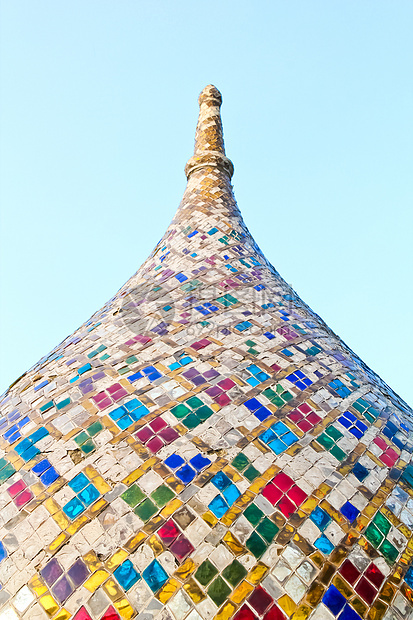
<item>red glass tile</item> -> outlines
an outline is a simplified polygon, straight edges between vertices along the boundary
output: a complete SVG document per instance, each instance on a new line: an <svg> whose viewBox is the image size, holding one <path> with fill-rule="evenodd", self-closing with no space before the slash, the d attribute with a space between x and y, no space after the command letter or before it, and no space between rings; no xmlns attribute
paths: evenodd
<svg viewBox="0 0 413 620"><path fill-rule="evenodd" d="M306 418L313 426L317 424L321 421L322 418L318 416L315 412L311 412Z"/></svg>
<svg viewBox="0 0 413 620"><path fill-rule="evenodd" d="M26 485L24 481L23 480L19 480L13 484L9 487L8 492L12 498L16 497L22 490L26 489Z"/></svg>
<svg viewBox="0 0 413 620"><path fill-rule="evenodd" d="M180 531L177 527L172 519L167 520L163 526L159 529L157 533L164 543L168 546L178 537Z"/></svg>
<svg viewBox="0 0 413 620"><path fill-rule="evenodd" d="M168 427L160 431L159 435L163 440L167 444L172 442L176 440L180 435L174 428Z"/></svg>
<svg viewBox="0 0 413 620"><path fill-rule="evenodd" d="M384 441L384 439L380 437L376 437L373 441L377 446L383 450L385 450L388 448L388 444Z"/></svg>
<svg viewBox="0 0 413 620"><path fill-rule="evenodd" d="M300 506L307 498L307 494L300 488L296 485L294 485L287 493L288 497L294 502L296 506Z"/></svg>
<svg viewBox="0 0 413 620"><path fill-rule="evenodd" d="M313 424L309 423L306 419L298 423L297 422L297 426L303 431L306 432L313 428Z"/></svg>
<svg viewBox="0 0 413 620"><path fill-rule="evenodd" d="M273 603L273 598L266 592L262 586L258 586L253 592L250 596L248 600L249 604L256 610L259 615L263 615Z"/></svg>
<svg viewBox="0 0 413 620"><path fill-rule="evenodd" d="M355 591L370 605L371 605L378 591L369 583L365 577L362 577L355 588Z"/></svg>
<svg viewBox="0 0 413 620"><path fill-rule="evenodd" d="M20 493L14 500L15 504L18 508L23 506L33 498L33 495L29 489L27 489Z"/></svg>
<svg viewBox="0 0 413 620"><path fill-rule="evenodd" d="M277 364L275 363L271 365L271 367L274 371L275 373L281 370L281 367Z"/></svg>
<svg viewBox="0 0 413 620"><path fill-rule="evenodd" d="M111 405L112 405L112 400L108 397L106 397L98 403L96 403L99 410L103 410Z"/></svg>
<svg viewBox="0 0 413 620"><path fill-rule="evenodd" d="M188 555L194 551L194 548L188 539L183 535L181 535L174 541L170 547L171 551L179 561L183 561Z"/></svg>
<svg viewBox="0 0 413 620"><path fill-rule="evenodd" d="M150 438L154 436L154 432L148 427L146 427L142 429L136 434L136 436L141 442L146 443Z"/></svg>
<svg viewBox="0 0 413 620"><path fill-rule="evenodd" d="M121 385L118 383L116 383L111 386L107 388L107 392L112 395L113 394L123 389Z"/></svg>
<svg viewBox="0 0 413 620"><path fill-rule="evenodd" d="M304 415L296 409L295 409L288 414L289 419L296 423L300 422L304 417Z"/></svg>
<svg viewBox="0 0 413 620"><path fill-rule="evenodd" d="M157 436L155 436L147 442L146 447L153 453L155 453L159 451L164 445L163 441Z"/></svg>
<svg viewBox="0 0 413 620"><path fill-rule="evenodd" d="M111 395L112 399L116 402L128 395L128 392L122 388L112 394Z"/></svg>
<svg viewBox="0 0 413 620"><path fill-rule="evenodd" d="M155 433L157 433L167 426L167 424L163 419L162 417L158 417L151 421L149 425Z"/></svg>
<svg viewBox="0 0 413 620"><path fill-rule="evenodd" d="M230 389L235 386L235 382L228 378L227 378L223 380L219 382L218 381L218 386L222 389L226 391Z"/></svg>
<svg viewBox="0 0 413 620"><path fill-rule="evenodd" d="M262 495L273 505L281 498L283 494L282 493L274 484L270 483L266 485L262 491Z"/></svg>
<svg viewBox="0 0 413 620"><path fill-rule="evenodd" d="M277 605L274 604L264 616L264 620L285 620L285 616L284 615Z"/></svg>
<svg viewBox="0 0 413 620"><path fill-rule="evenodd" d="M102 617L101 620L118 620L121 618L115 610L113 606L110 606Z"/></svg>
<svg viewBox="0 0 413 620"><path fill-rule="evenodd" d="M385 578L381 571L378 568L374 563L371 563L369 567L367 569L364 574L365 577L377 587L375 588L380 588L380 587L382 583Z"/></svg>
<svg viewBox="0 0 413 620"><path fill-rule="evenodd" d="M399 457L399 456L392 448L388 448L381 456L380 458L384 464L389 466L393 466Z"/></svg>
<svg viewBox="0 0 413 620"><path fill-rule="evenodd" d="M298 408L302 413L307 414L311 412L312 411L310 406L306 403L302 403L302 404L298 406Z"/></svg>
<svg viewBox="0 0 413 620"><path fill-rule="evenodd" d="M349 584L354 585L360 575L360 573L358 570L350 560L346 559L340 569L340 573Z"/></svg>
<svg viewBox="0 0 413 620"><path fill-rule="evenodd" d="M92 620L91 616L88 613L84 607L81 607L78 612L77 612L73 618L73 620Z"/></svg>
<svg viewBox="0 0 413 620"><path fill-rule="evenodd" d="M257 616L255 616L251 609L245 604L239 609L239 610L235 616L234 615L234 620L256 620Z"/></svg>
<svg viewBox="0 0 413 620"><path fill-rule="evenodd" d="M227 394L223 393L220 395L213 399L222 407L227 405L232 402L231 401Z"/></svg>
<svg viewBox="0 0 413 620"><path fill-rule="evenodd" d="M288 518L297 510L296 506L288 499L285 495L277 505L277 508Z"/></svg>
<svg viewBox="0 0 413 620"><path fill-rule="evenodd" d="M288 490L293 486L294 482L289 476L282 472L280 472L274 477L272 481L278 488L284 492Z"/></svg>

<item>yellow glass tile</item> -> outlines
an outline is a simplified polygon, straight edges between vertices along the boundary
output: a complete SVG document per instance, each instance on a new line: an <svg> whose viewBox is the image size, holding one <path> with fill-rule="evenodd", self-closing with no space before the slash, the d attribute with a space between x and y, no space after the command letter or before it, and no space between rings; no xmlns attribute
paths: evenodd
<svg viewBox="0 0 413 620"><path fill-rule="evenodd" d="M68 534L65 532L63 532L57 536L53 542L49 545L48 550L51 552L53 552L60 548L69 538Z"/></svg>
<svg viewBox="0 0 413 620"><path fill-rule="evenodd" d="M108 578L109 574L106 570L98 569L95 573L94 572L82 586L91 592L93 592Z"/></svg>
<svg viewBox="0 0 413 620"><path fill-rule="evenodd" d="M70 524L70 520L62 511L58 511L52 515L52 517L62 530L65 530Z"/></svg>
<svg viewBox="0 0 413 620"><path fill-rule="evenodd" d="M348 599L349 598L353 595L353 591L341 577L340 575L336 575L333 580L333 582L334 586L338 589L340 593Z"/></svg>
<svg viewBox="0 0 413 620"><path fill-rule="evenodd" d="M236 609L236 605L230 601L227 601L222 607L216 615L214 620L229 620L234 614Z"/></svg>
<svg viewBox="0 0 413 620"><path fill-rule="evenodd" d="M275 465L271 465L262 475L262 477L268 481L275 477L275 476L280 470L280 468L279 467Z"/></svg>
<svg viewBox="0 0 413 620"><path fill-rule="evenodd" d="M145 471L149 471L148 470L153 468L153 467L158 461L159 460L155 457L151 457L143 463L143 464L139 467Z"/></svg>
<svg viewBox="0 0 413 620"><path fill-rule="evenodd" d="M230 598L234 603L238 605L254 590L254 586L244 580L240 583L232 593Z"/></svg>
<svg viewBox="0 0 413 620"><path fill-rule="evenodd" d="M208 511L202 515L203 520L212 528L218 523L218 520L212 512Z"/></svg>
<svg viewBox="0 0 413 620"><path fill-rule="evenodd" d="M83 554L83 559L87 565L90 571L92 572L96 570L103 565L102 564L102 563L99 559L96 554L92 549L91 551L90 551L84 555Z"/></svg>
<svg viewBox="0 0 413 620"><path fill-rule="evenodd" d="M309 514L315 509L318 504L318 499L310 496L300 507L301 510L307 514Z"/></svg>
<svg viewBox="0 0 413 620"><path fill-rule="evenodd" d="M325 483L322 483L314 493L314 494L317 498L322 499L326 496L331 489L331 487Z"/></svg>
<svg viewBox="0 0 413 620"><path fill-rule="evenodd" d="M79 517L67 528L67 532L69 535L73 535L77 533L84 525L90 521L90 519L85 515L83 515Z"/></svg>
<svg viewBox="0 0 413 620"><path fill-rule="evenodd" d="M367 616L368 620L381 620L386 612L387 608L387 604L386 606L382 601L377 600L372 607L371 607Z"/></svg>
<svg viewBox="0 0 413 620"><path fill-rule="evenodd" d="M242 509L234 505L221 517L221 522L226 526L230 527L231 525L235 520L243 511Z"/></svg>
<svg viewBox="0 0 413 620"><path fill-rule="evenodd" d="M111 489L110 485L104 480L102 476L98 475L93 479L93 483L102 495L110 491Z"/></svg>
<svg viewBox="0 0 413 620"><path fill-rule="evenodd" d="M294 613L291 620L306 620L311 613L312 609L309 607L305 605L300 605L300 606Z"/></svg>
<svg viewBox="0 0 413 620"><path fill-rule="evenodd" d="M31 590L35 593L37 597L39 597L46 592L47 592L48 588L47 587L38 575L34 575L30 580L28 584L29 585Z"/></svg>
<svg viewBox="0 0 413 620"><path fill-rule="evenodd" d="M241 507L245 507L254 499L255 495L255 494L248 490L246 490L241 496L236 499L235 505Z"/></svg>
<svg viewBox="0 0 413 620"><path fill-rule="evenodd" d="M183 505L182 501L176 498L174 498L169 502L167 503L160 513L160 514L163 518L167 518L173 514L176 511Z"/></svg>
<svg viewBox="0 0 413 620"><path fill-rule="evenodd" d="M118 550L118 551L114 553L112 557L106 562L106 567L109 571L113 572L128 556L129 555L125 550L121 549Z"/></svg>
<svg viewBox="0 0 413 620"><path fill-rule="evenodd" d="M175 579L171 577L156 595L156 597L162 604L166 604L167 602L180 587L182 585Z"/></svg>
<svg viewBox="0 0 413 620"><path fill-rule="evenodd" d="M237 556L242 554L245 553L245 549L237 539L233 536L231 532L228 531L223 538L223 540L227 545L232 552L233 554Z"/></svg>
<svg viewBox="0 0 413 620"><path fill-rule="evenodd" d="M314 582L310 587L308 591L306 596L306 600L313 609L319 602L320 602L325 590L325 589L320 583Z"/></svg>
<svg viewBox="0 0 413 620"><path fill-rule="evenodd" d="M40 495L41 495L44 490L43 484L39 482L34 484L30 487L34 495L37 497Z"/></svg>
<svg viewBox="0 0 413 620"><path fill-rule="evenodd" d="M108 502L103 498L101 498L91 506L88 510L89 513L92 518L105 509L108 504Z"/></svg>
<svg viewBox="0 0 413 620"><path fill-rule="evenodd" d="M192 601L196 604L200 602L205 599L205 596L196 583L191 577L188 582L184 584L183 588L190 597Z"/></svg>
<svg viewBox="0 0 413 620"><path fill-rule="evenodd" d="M39 600L40 605L43 607L47 614L51 617L59 610L59 605L53 598L50 594L48 595L42 596Z"/></svg>
<svg viewBox="0 0 413 620"><path fill-rule="evenodd" d="M401 523L398 528L401 533L408 539L410 539L413 533L405 524Z"/></svg>
<svg viewBox="0 0 413 620"><path fill-rule="evenodd" d="M213 409L216 412L220 411L221 407L216 403L212 403L210 406L212 410Z"/></svg>
<svg viewBox="0 0 413 620"><path fill-rule="evenodd" d="M268 568L264 563L260 562L258 562L251 570L247 576L248 581L254 585L256 585L261 581L268 570Z"/></svg>
<svg viewBox="0 0 413 620"><path fill-rule="evenodd" d="M106 593L112 602L120 599L124 594L123 592L115 580L111 577L103 584L102 588Z"/></svg>
<svg viewBox="0 0 413 620"><path fill-rule="evenodd" d="M286 614L288 617L293 614L296 609L297 606L294 602L287 594L285 594L279 599L278 599L277 603Z"/></svg>
<svg viewBox="0 0 413 620"><path fill-rule="evenodd" d="M137 534L128 540L124 546L125 549L131 553L136 550L137 547L147 538L147 534L144 532L138 532Z"/></svg>
<svg viewBox="0 0 413 620"><path fill-rule="evenodd" d="M182 565L177 568L174 574L174 575L182 581L184 581L193 573L196 568L196 566L192 559L188 558Z"/></svg>
<svg viewBox="0 0 413 620"><path fill-rule="evenodd" d="M62 608L56 616L54 616L53 620L67 620L72 617L72 614L63 608Z"/></svg>
<svg viewBox="0 0 413 620"><path fill-rule="evenodd" d="M159 555L164 552L164 547L160 540L154 535L152 535L147 541L149 545L155 556L155 557Z"/></svg>
<svg viewBox="0 0 413 620"><path fill-rule="evenodd" d="M129 620L135 615L135 611L126 598L123 599L114 603L114 607L118 612L122 619Z"/></svg>
<svg viewBox="0 0 413 620"><path fill-rule="evenodd" d="M265 486L266 486L267 482L263 477L259 477L250 485L249 490L256 494L260 493Z"/></svg>
<svg viewBox="0 0 413 620"><path fill-rule="evenodd" d="M61 510L60 506L54 499L50 497L51 498L46 499L44 503L45 508L46 508L51 515L52 515Z"/></svg>

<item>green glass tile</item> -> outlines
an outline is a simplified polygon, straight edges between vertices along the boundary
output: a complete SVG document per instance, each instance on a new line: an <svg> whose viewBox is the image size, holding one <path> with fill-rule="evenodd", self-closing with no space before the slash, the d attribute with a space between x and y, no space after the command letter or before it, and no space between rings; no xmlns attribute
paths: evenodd
<svg viewBox="0 0 413 620"><path fill-rule="evenodd" d="M282 407L284 405L284 401L278 396L276 396L272 398L271 401L274 405L278 407Z"/></svg>
<svg viewBox="0 0 413 620"><path fill-rule="evenodd" d="M198 426L201 422L201 421L197 416L195 413L190 413L182 422L184 426L190 430Z"/></svg>
<svg viewBox="0 0 413 620"><path fill-rule="evenodd" d="M366 411L364 414L363 414L365 418L368 422L373 423L375 420L375 418L367 413Z"/></svg>
<svg viewBox="0 0 413 620"><path fill-rule="evenodd" d="M105 354L99 358L102 362L103 361L107 360L110 356L107 354Z"/></svg>
<svg viewBox="0 0 413 620"><path fill-rule="evenodd" d="M334 445L334 442L332 438L328 436L325 433L321 433L316 439L317 442L327 450L331 449Z"/></svg>
<svg viewBox="0 0 413 620"><path fill-rule="evenodd" d="M125 359L126 364L131 364L138 361L137 357L133 355Z"/></svg>
<svg viewBox="0 0 413 620"><path fill-rule="evenodd" d="M245 344L249 347L252 347L256 345L256 343L255 342L251 340L247 340L246 342L245 340Z"/></svg>
<svg viewBox="0 0 413 620"><path fill-rule="evenodd" d="M276 397L276 393L270 388L266 388L262 393L262 395L263 395L270 400L275 397Z"/></svg>
<svg viewBox="0 0 413 620"><path fill-rule="evenodd" d="M194 396L192 397L191 397L185 401L185 405L189 406L192 409L196 409L204 404L203 401L199 398L195 396Z"/></svg>
<svg viewBox="0 0 413 620"><path fill-rule="evenodd" d="M74 439L78 446L80 446L84 443L89 439L89 435L84 431L83 431L77 435Z"/></svg>
<svg viewBox="0 0 413 620"><path fill-rule="evenodd" d="M141 501L145 498L145 495L137 485L134 484L124 492L121 497L124 501L132 507L134 507Z"/></svg>
<svg viewBox="0 0 413 620"><path fill-rule="evenodd" d="M42 412L42 413L48 410L53 407L53 401L50 401L41 407L40 408L40 412Z"/></svg>
<svg viewBox="0 0 413 620"><path fill-rule="evenodd" d="M252 503L245 509L244 514L245 518L255 527L260 521L262 518L264 514L254 503Z"/></svg>
<svg viewBox="0 0 413 620"><path fill-rule="evenodd" d="M151 493L151 497L156 503L160 507L162 507L173 498L175 494L173 492L170 488L165 485L162 485L155 490L155 491Z"/></svg>
<svg viewBox="0 0 413 620"><path fill-rule="evenodd" d="M207 592L210 597L217 607L220 607L225 600L231 592L230 588L219 575L212 583L209 587Z"/></svg>
<svg viewBox="0 0 413 620"><path fill-rule="evenodd" d="M96 447L92 439L89 438L89 439L80 446L81 449L84 454L89 454L94 451Z"/></svg>
<svg viewBox="0 0 413 620"><path fill-rule="evenodd" d="M232 461L231 464L234 468L241 472L242 471L246 468L250 461L249 460L243 453L239 453Z"/></svg>
<svg viewBox="0 0 413 620"><path fill-rule="evenodd" d="M250 465L244 472L243 474L245 478L251 482L255 479L260 475L260 473L254 466Z"/></svg>
<svg viewBox="0 0 413 620"><path fill-rule="evenodd" d="M147 498L140 504L138 506L134 511L137 516L143 521L148 521L152 516L158 512L158 508L155 506L151 500Z"/></svg>
<svg viewBox="0 0 413 620"><path fill-rule="evenodd" d="M222 576L235 588L239 582L244 578L248 571L235 559L230 565L226 567L222 573Z"/></svg>
<svg viewBox="0 0 413 620"><path fill-rule="evenodd" d="M0 470L0 484L4 482L10 478L15 472L16 471L14 467L9 463L7 465Z"/></svg>
<svg viewBox="0 0 413 620"><path fill-rule="evenodd" d="M59 410L63 409L65 407L70 404L71 401L70 398L67 398L62 401L56 404L56 409Z"/></svg>
<svg viewBox="0 0 413 620"><path fill-rule="evenodd" d="M388 534L391 528L391 524L381 512L377 512L372 521L379 529L382 532L386 535Z"/></svg>
<svg viewBox="0 0 413 620"><path fill-rule="evenodd" d="M287 391L286 391L282 393L281 396L284 401L284 402L288 402L294 398L293 394Z"/></svg>
<svg viewBox="0 0 413 620"><path fill-rule="evenodd" d="M397 559L398 555L398 551L386 538L381 545L379 549L379 550L383 555L386 560L390 563L394 563Z"/></svg>
<svg viewBox="0 0 413 620"><path fill-rule="evenodd" d="M213 410L209 407L207 405L203 405L198 409L196 410L196 414L201 421L203 422L205 421L213 415Z"/></svg>
<svg viewBox="0 0 413 620"><path fill-rule="evenodd" d="M173 408L172 407L171 412L175 417L179 419L183 418L190 413L190 409L189 409L183 404L179 404Z"/></svg>
<svg viewBox="0 0 413 620"><path fill-rule="evenodd" d="M340 461L344 460L347 456L345 452L340 448L338 446L334 445L330 452L336 459Z"/></svg>
<svg viewBox="0 0 413 620"><path fill-rule="evenodd" d="M117 370L118 374L122 375L130 372L130 370L128 366L125 366Z"/></svg>
<svg viewBox="0 0 413 620"><path fill-rule="evenodd" d="M336 441L336 442L343 437L343 435L338 429L333 426L330 426L325 430L326 434Z"/></svg>
<svg viewBox="0 0 413 620"><path fill-rule="evenodd" d="M265 517L261 523L257 526L257 532L270 544L274 538L279 530L276 524L267 517Z"/></svg>
<svg viewBox="0 0 413 620"><path fill-rule="evenodd" d="M254 355L254 356L259 354L260 352L252 348L249 348L247 351L249 354Z"/></svg>
<svg viewBox="0 0 413 620"><path fill-rule="evenodd" d="M0 470L6 466L9 462L4 458L0 458Z"/></svg>
<svg viewBox="0 0 413 620"><path fill-rule="evenodd" d="M383 535L373 523L370 523L365 532L365 536L374 547L377 548L380 544L384 537Z"/></svg>
<svg viewBox="0 0 413 620"><path fill-rule="evenodd" d="M87 428L87 433L92 437L99 433L104 427L102 423L100 421L96 421Z"/></svg>
<svg viewBox="0 0 413 620"><path fill-rule="evenodd" d="M219 572L216 568L209 560L205 560L199 567L195 574L195 577L201 585L206 586L215 576Z"/></svg>
<svg viewBox="0 0 413 620"><path fill-rule="evenodd" d="M246 546L251 553L258 559L263 555L267 548L267 545L261 537L254 531L246 542Z"/></svg>

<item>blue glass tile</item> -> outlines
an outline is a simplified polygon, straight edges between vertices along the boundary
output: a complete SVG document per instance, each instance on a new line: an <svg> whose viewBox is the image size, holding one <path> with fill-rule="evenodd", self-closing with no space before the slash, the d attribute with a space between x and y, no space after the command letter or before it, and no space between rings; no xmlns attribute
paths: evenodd
<svg viewBox="0 0 413 620"><path fill-rule="evenodd" d="M38 429L27 438L30 439L32 443L36 443L45 437L49 435L49 431L45 428L41 427Z"/></svg>
<svg viewBox="0 0 413 620"><path fill-rule="evenodd" d="M226 488L231 484L231 479L230 481L229 477L222 471L218 473L210 480L219 491L223 491Z"/></svg>
<svg viewBox="0 0 413 620"><path fill-rule="evenodd" d="M176 476L185 484L189 484L194 478L196 476L196 472L187 464L185 466L180 469L176 472Z"/></svg>
<svg viewBox="0 0 413 620"><path fill-rule="evenodd" d="M69 487L76 493L77 493L87 486L89 482L88 478L82 473L80 473L72 479L68 484Z"/></svg>
<svg viewBox="0 0 413 620"><path fill-rule="evenodd" d="M367 477L369 473L368 469L359 463L356 463L352 471L353 475L361 482L363 482L366 477Z"/></svg>
<svg viewBox="0 0 413 620"><path fill-rule="evenodd" d="M93 502L97 500L100 495L99 491L97 489L93 484L90 484L78 494L78 497L87 507L91 505Z"/></svg>
<svg viewBox="0 0 413 620"><path fill-rule="evenodd" d="M26 462L30 461L33 458L38 454L40 453L39 448L38 450L35 446L31 446L20 455L22 459Z"/></svg>
<svg viewBox="0 0 413 620"><path fill-rule="evenodd" d="M280 439L277 438L267 444L278 456L280 454L287 449L287 445L283 443Z"/></svg>
<svg viewBox="0 0 413 620"><path fill-rule="evenodd" d="M330 585L330 586L323 596L322 601L327 608L336 616L344 607L346 603L346 599L339 591L334 585Z"/></svg>
<svg viewBox="0 0 413 620"><path fill-rule="evenodd" d="M181 466L185 462L183 458L177 454L173 454L165 460L165 464L171 469L175 469Z"/></svg>
<svg viewBox="0 0 413 620"><path fill-rule="evenodd" d="M275 433L280 437L289 431L289 429L286 425L281 422L276 422L275 424L271 426L271 430Z"/></svg>
<svg viewBox="0 0 413 620"><path fill-rule="evenodd" d="M131 416L129 415L125 415L117 421L117 426L122 430L124 430L130 426L133 422L133 420Z"/></svg>
<svg viewBox="0 0 413 620"><path fill-rule="evenodd" d="M142 575L148 585L153 592L157 592L165 583L168 579L168 575L160 564L157 560L153 560L149 566L144 570Z"/></svg>
<svg viewBox="0 0 413 620"><path fill-rule="evenodd" d="M225 499L229 506L232 506L235 501L239 498L241 494L238 489L235 485L231 483L229 487L228 487L223 491L223 495Z"/></svg>
<svg viewBox="0 0 413 620"><path fill-rule="evenodd" d="M250 377L248 378L247 379L247 383L253 387L257 387L255 386L259 385L260 381L254 377Z"/></svg>
<svg viewBox="0 0 413 620"><path fill-rule="evenodd" d="M123 405L127 411L131 412L137 409L142 406L141 402L137 399L136 398L127 402Z"/></svg>
<svg viewBox="0 0 413 620"><path fill-rule="evenodd" d="M63 508L64 513L72 520L81 514L85 509L84 505L80 501L76 496L66 504Z"/></svg>
<svg viewBox="0 0 413 620"><path fill-rule="evenodd" d="M44 459L40 461L40 462L33 466L32 471L39 476L45 472L45 471L51 467L51 465L47 459Z"/></svg>
<svg viewBox="0 0 413 620"><path fill-rule="evenodd" d="M340 512L352 523L357 517L358 516L360 511L348 501L341 507Z"/></svg>
<svg viewBox="0 0 413 620"><path fill-rule="evenodd" d="M120 419L125 413L125 409L123 407L119 407L113 410L114 411L109 412L109 416L112 420L116 421Z"/></svg>
<svg viewBox="0 0 413 620"><path fill-rule="evenodd" d="M353 608L348 604L346 604L338 619L339 620L362 620L361 615L360 617Z"/></svg>
<svg viewBox="0 0 413 620"><path fill-rule="evenodd" d="M90 370L91 370L92 367L90 363L87 364L83 366L78 369L78 374L81 375Z"/></svg>
<svg viewBox="0 0 413 620"><path fill-rule="evenodd" d="M24 453L24 452L32 446L32 442L27 438L25 438L16 446L15 446L14 450L20 455Z"/></svg>
<svg viewBox="0 0 413 620"><path fill-rule="evenodd" d="M344 416L340 416L338 419L338 420L345 428L349 428L351 427L353 423L345 417Z"/></svg>
<svg viewBox="0 0 413 620"><path fill-rule="evenodd" d="M407 571L404 579L410 588L413 588L413 563Z"/></svg>
<svg viewBox="0 0 413 620"><path fill-rule="evenodd" d="M265 407L263 406L253 414L261 421L265 420L265 419L271 415L272 415L271 411L270 411Z"/></svg>
<svg viewBox="0 0 413 620"><path fill-rule="evenodd" d="M321 531L324 531L329 524L331 520L331 516L321 508L317 506L310 515L310 518Z"/></svg>
<svg viewBox="0 0 413 620"><path fill-rule="evenodd" d="M51 467L45 471L41 476L40 474L40 481L46 486L48 486L54 482L59 476L58 472L53 468L55 467Z"/></svg>
<svg viewBox="0 0 413 620"><path fill-rule="evenodd" d="M289 431L289 432L282 436L281 438L284 443L288 446L289 446L293 444L298 441L298 438L293 432Z"/></svg>
<svg viewBox="0 0 413 620"><path fill-rule="evenodd" d="M125 591L129 590L140 578L139 573L135 569L131 561L126 559L113 573L115 577L119 583Z"/></svg>
<svg viewBox="0 0 413 620"><path fill-rule="evenodd" d="M270 429L268 429L262 433L259 437L264 443L268 444L272 441L277 439L277 437L274 432Z"/></svg>
<svg viewBox="0 0 413 620"><path fill-rule="evenodd" d="M137 372L128 376L128 379L131 383L143 377L144 376L141 372Z"/></svg>
<svg viewBox="0 0 413 620"><path fill-rule="evenodd" d="M222 517L227 511L229 508L228 504L226 502L221 495L217 495L210 503L208 507L218 519Z"/></svg>
<svg viewBox="0 0 413 620"><path fill-rule="evenodd" d="M211 464L211 462L208 458L204 457L200 454L190 459L190 464L198 471L200 471Z"/></svg>
<svg viewBox="0 0 413 620"><path fill-rule="evenodd" d="M243 403L251 412L253 412L260 408L262 406L260 402L255 398L253 398L248 400Z"/></svg>
<svg viewBox="0 0 413 620"><path fill-rule="evenodd" d="M357 439L361 439L362 438L364 434L361 430L356 427L354 427L349 429L349 432L354 435Z"/></svg>
<svg viewBox="0 0 413 620"><path fill-rule="evenodd" d="M272 333L268 332L264 332L264 334L263 334L266 338L270 340L275 338L275 337Z"/></svg>
<svg viewBox="0 0 413 620"><path fill-rule="evenodd" d="M7 557L7 553L6 549L3 544L3 543L0 542L0 562L6 558Z"/></svg>
<svg viewBox="0 0 413 620"><path fill-rule="evenodd" d="M324 555L328 555L333 551L334 547L334 546L324 534L320 538L315 541L314 546L320 550Z"/></svg>

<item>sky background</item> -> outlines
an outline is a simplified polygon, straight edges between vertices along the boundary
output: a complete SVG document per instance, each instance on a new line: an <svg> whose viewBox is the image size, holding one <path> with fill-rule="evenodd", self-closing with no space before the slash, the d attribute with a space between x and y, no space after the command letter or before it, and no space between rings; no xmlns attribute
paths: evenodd
<svg viewBox="0 0 413 620"><path fill-rule="evenodd" d="M222 110L227 154L235 164L235 195L248 227L269 260L297 292L359 356L412 405L412 369L413 91L413 1L370 0L179 1L101 0L9 0L0 2L1 119L1 209L0 392L100 308L139 267L166 230L185 189L184 164L191 155L198 110L197 97L204 86L213 82L224 94Z"/></svg>

